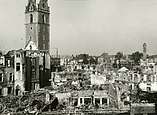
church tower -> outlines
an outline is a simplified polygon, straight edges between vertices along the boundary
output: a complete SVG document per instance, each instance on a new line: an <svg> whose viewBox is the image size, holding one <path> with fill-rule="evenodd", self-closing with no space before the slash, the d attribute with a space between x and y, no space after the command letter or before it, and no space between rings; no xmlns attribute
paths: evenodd
<svg viewBox="0 0 157 115"><path fill-rule="evenodd" d="M28 3L25 10L25 20L26 36L26 45L29 44L30 41L35 43L33 44L37 45L36 46L38 50L45 50L49 51L50 45L50 20L49 18L50 14L50 10L48 4L48 0L28 0ZM30 48L31 50L31 47Z"/></svg>

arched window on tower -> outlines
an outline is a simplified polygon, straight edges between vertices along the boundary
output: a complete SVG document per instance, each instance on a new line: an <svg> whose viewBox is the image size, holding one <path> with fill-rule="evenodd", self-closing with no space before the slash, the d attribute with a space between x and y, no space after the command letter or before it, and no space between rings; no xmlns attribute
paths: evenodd
<svg viewBox="0 0 157 115"><path fill-rule="evenodd" d="M43 23L46 23L46 17L43 13L42 18Z"/></svg>
<svg viewBox="0 0 157 115"><path fill-rule="evenodd" d="M45 44L43 44L43 50L47 49L46 48Z"/></svg>
<svg viewBox="0 0 157 115"><path fill-rule="evenodd" d="M43 2L42 7L45 8L45 3L44 4Z"/></svg>
<svg viewBox="0 0 157 115"><path fill-rule="evenodd" d="M33 16L34 15L30 14L30 23L33 23Z"/></svg>

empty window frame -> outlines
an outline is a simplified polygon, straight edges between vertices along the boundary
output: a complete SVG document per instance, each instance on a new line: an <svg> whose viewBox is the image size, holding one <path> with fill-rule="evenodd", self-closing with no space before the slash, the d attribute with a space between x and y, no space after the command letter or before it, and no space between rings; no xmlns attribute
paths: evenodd
<svg viewBox="0 0 157 115"><path fill-rule="evenodd" d="M0 73L0 82L3 82L3 73Z"/></svg>
<svg viewBox="0 0 157 115"><path fill-rule="evenodd" d="M33 23L33 14L30 14L30 23Z"/></svg>
<svg viewBox="0 0 157 115"><path fill-rule="evenodd" d="M20 63L16 63L16 71L20 71Z"/></svg>
<svg viewBox="0 0 157 115"><path fill-rule="evenodd" d="M9 80L9 82L12 82L13 80L13 73L10 73Z"/></svg>

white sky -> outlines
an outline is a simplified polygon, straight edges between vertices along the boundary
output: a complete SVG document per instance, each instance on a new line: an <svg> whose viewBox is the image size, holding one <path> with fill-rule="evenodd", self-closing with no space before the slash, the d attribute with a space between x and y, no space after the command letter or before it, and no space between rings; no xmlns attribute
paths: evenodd
<svg viewBox="0 0 157 115"><path fill-rule="evenodd" d="M59 48L59 52L62 54L90 53L92 55L98 55L104 52L115 53L118 51L122 51L125 53L129 53L138 50L142 51L142 45L145 41L148 45L148 49L149 53L157 54L157 0L49 0L51 11L51 48ZM24 15L25 7L27 3L27 0L0 0L0 49L4 50L17 49L24 47L25 39L25 31L24 22L25 24Z"/></svg>

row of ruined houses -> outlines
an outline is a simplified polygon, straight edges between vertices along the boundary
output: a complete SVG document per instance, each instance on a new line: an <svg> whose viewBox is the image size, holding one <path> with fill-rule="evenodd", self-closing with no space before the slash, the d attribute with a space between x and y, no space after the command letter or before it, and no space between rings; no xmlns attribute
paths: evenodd
<svg viewBox="0 0 157 115"><path fill-rule="evenodd" d="M0 58L0 96L15 95L22 95L26 92L28 92L36 90L43 87L48 86L51 84L49 80L50 78L51 73L50 70L50 56L48 52L47 51L31 50L25 50L19 49L21 50L17 50L9 51L7 54L3 55L1 53Z"/></svg>

